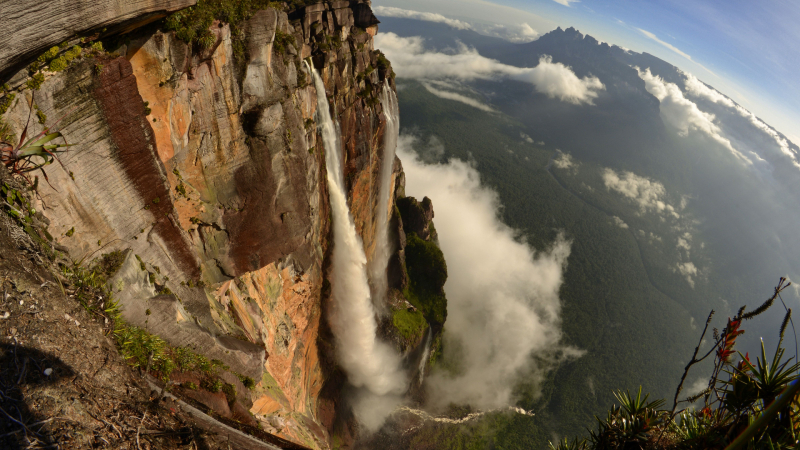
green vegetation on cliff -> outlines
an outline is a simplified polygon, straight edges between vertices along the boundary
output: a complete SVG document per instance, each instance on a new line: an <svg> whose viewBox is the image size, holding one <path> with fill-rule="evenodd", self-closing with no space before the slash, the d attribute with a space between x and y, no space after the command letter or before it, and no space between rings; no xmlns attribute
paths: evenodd
<svg viewBox="0 0 800 450"><path fill-rule="evenodd" d="M200 0L196 5L176 12L165 19L165 28L176 32L176 36L180 39L187 42L197 42L202 48L209 48L216 42L216 38L210 30L212 24L216 20L230 24L234 35L239 33L238 25L252 17L257 11L269 8L282 10L285 3L272 0ZM292 0L287 4L290 10L297 9L312 4L321 2L319 0ZM276 36L276 40L279 47L284 45Z"/></svg>
<svg viewBox="0 0 800 450"><path fill-rule="evenodd" d="M165 29L175 31L178 38L187 42L197 42L202 48L209 48L216 42L216 38L210 29L214 21L218 20L232 25L232 30L235 34L238 30L237 25L250 18L257 10L269 8L280 8L281 3L270 0L201 0L194 6L178 11L166 18Z"/></svg>
<svg viewBox="0 0 800 450"><path fill-rule="evenodd" d="M392 324L399 332L403 338L410 342L414 341L417 339L421 338L428 326L427 322L421 312L417 311L411 311L404 309L400 309L392 312Z"/></svg>
<svg viewBox="0 0 800 450"><path fill-rule="evenodd" d="M440 326L444 324L447 314L446 309L447 303L444 292L443 287L447 277L447 269L443 254L435 243L423 240L412 232L407 236L406 255L406 263L410 280L407 295L408 300L416 307L420 309L429 323Z"/></svg>

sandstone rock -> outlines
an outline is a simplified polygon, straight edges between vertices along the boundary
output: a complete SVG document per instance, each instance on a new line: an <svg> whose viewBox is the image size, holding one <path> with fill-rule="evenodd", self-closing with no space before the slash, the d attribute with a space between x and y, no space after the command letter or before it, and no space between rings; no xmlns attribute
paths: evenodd
<svg viewBox="0 0 800 450"><path fill-rule="evenodd" d="M349 28L355 25L355 22L352 9L346 8L340 9L336 8L333 12L336 24L336 26L344 28L345 27ZM335 2L338 3L343 3L347 4L349 2Z"/></svg>
<svg viewBox="0 0 800 450"><path fill-rule="evenodd" d="M162 17L168 12L188 7L195 4L197 0L139 0L135 1L121 0L13 0L0 3L0 14L4 19L0 28L0 79L5 79L29 63L47 49L79 34L92 30L113 29L134 23L143 24Z"/></svg>
<svg viewBox="0 0 800 450"><path fill-rule="evenodd" d="M430 240L431 236L431 222L434 216L434 213L431 200L427 197L423 198L422 202L417 201L414 197L405 197L397 200L397 206L401 215L403 224L403 228L406 233L416 233L422 240Z"/></svg>
<svg viewBox="0 0 800 450"><path fill-rule="evenodd" d="M355 26L366 29L375 25L379 24L380 22L374 14L372 10L368 4L364 3L354 5L352 8L354 17Z"/></svg>

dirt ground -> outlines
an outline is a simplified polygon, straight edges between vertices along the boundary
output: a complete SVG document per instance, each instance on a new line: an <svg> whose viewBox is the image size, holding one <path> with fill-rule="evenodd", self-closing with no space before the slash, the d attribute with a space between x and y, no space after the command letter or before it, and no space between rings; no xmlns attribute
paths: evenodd
<svg viewBox="0 0 800 450"><path fill-rule="evenodd" d="M138 372L134 372L120 356L110 335L112 324L99 313L90 314L70 294L70 287L39 245L4 210L0 209L0 449L76 449L103 448L143 450L150 449L232 449L253 447L237 445L230 435L211 432L180 408L175 401L155 394ZM12 182L0 166L0 184Z"/></svg>

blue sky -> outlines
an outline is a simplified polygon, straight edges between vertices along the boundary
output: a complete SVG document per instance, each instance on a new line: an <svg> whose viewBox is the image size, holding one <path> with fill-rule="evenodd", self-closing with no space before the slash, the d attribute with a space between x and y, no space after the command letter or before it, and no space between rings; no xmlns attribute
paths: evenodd
<svg viewBox="0 0 800 450"><path fill-rule="evenodd" d="M513 25L527 24L542 35L558 26L565 28L571 26L602 41L622 46L638 52L648 52L696 76L741 104L791 139L796 144L800 145L800 3L782 0L741 1L635 0L499 0L491 2L483 0L373 0L373 6L389 6L418 11L438 13L447 17L473 23Z"/></svg>

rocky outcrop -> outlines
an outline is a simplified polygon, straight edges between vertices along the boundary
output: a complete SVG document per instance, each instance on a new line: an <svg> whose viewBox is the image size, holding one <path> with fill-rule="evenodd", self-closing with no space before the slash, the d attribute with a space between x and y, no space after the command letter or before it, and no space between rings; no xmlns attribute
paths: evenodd
<svg viewBox="0 0 800 450"><path fill-rule="evenodd" d="M413 197L402 197L397 200L397 207L402 218L402 225L405 233L416 233L422 240L435 240L436 236L432 221L434 214L432 202L428 197L424 197L421 203Z"/></svg>
<svg viewBox="0 0 800 450"><path fill-rule="evenodd" d="M356 4L353 8L354 22L356 26L366 29L380 23L370 7L366 4Z"/></svg>
<svg viewBox="0 0 800 450"><path fill-rule="evenodd" d="M0 79L6 78L31 62L46 49L80 35L98 32L110 32L138 27L163 17L169 12L195 5L198 0L18 0L0 2L0 14L3 18L0 28Z"/></svg>

